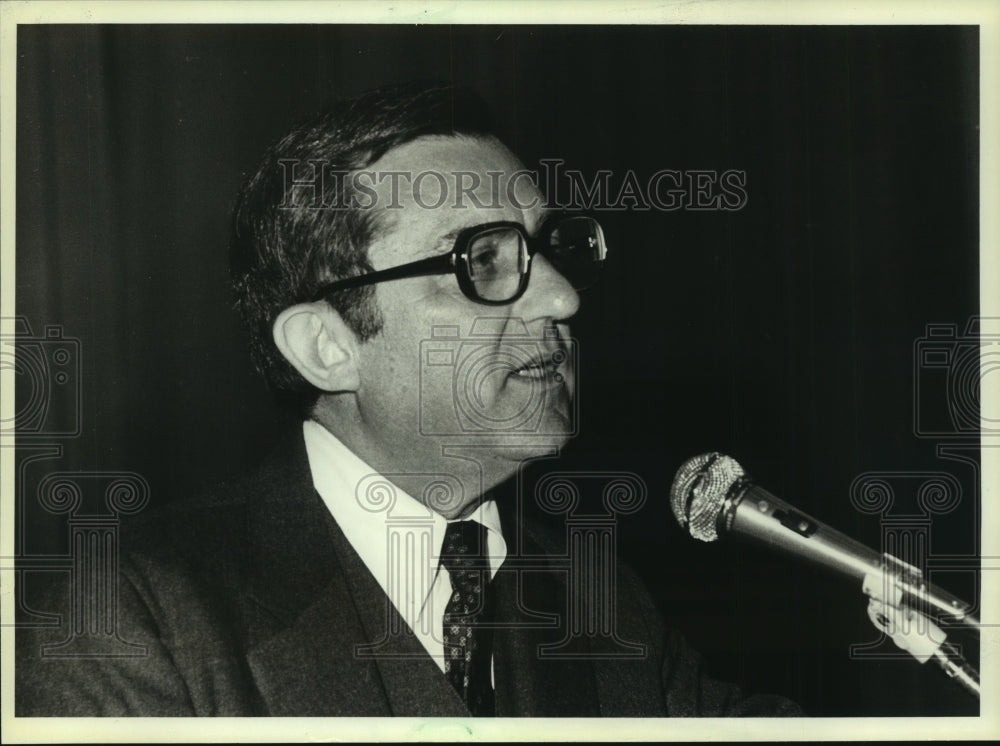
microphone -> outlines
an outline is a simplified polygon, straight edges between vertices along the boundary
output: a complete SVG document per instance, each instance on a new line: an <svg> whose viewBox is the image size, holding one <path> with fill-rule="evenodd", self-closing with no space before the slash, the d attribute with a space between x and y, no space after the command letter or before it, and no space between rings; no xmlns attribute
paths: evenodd
<svg viewBox="0 0 1000 746"><path fill-rule="evenodd" d="M726 535L735 535L748 538L862 581L866 593L895 606L902 603L920 612L933 614L951 621L962 622L978 631L980 624L969 605L951 594L926 582L920 570L890 555L877 552L796 509L753 482L734 458L718 453L698 455L684 463L676 473L671 490L671 508L678 522L694 538L708 543ZM877 578L883 588L875 588Z"/></svg>

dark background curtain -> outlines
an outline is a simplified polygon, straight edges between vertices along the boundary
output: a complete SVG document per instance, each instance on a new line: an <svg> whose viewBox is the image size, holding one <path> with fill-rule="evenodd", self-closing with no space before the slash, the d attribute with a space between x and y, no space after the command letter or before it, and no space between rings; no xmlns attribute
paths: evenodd
<svg viewBox="0 0 1000 746"><path fill-rule="evenodd" d="M877 640L858 587L751 547L695 544L673 523L667 497L674 471L688 457L713 449L733 454L771 491L848 534L878 547L892 520L923 520L909 476L945 471L958 482L957 507L929 521L930 556L952 562L933 577L963 597L975 598L979 526L977 449L964 462L936 449L977 435L947 423L935 437L920 437L921 417L956 400L947 364L931 369L915 357L930 324L956 324L955 334L933 343L953 353L975 348L964 326L978 311L978 34L970 27L23 26L18 29L16 306L37 339L57 325L79 361L79 388L51 386L39 394L36 380L19 377L19 407L34 402L36 436L21 440L21 555L65 553L66 521L37 506L36 483L49 471L131 471L147 480L154 509L253 466L288 423L253 372L231 303L226 262L228 214L238 186L271 141L292 121L330 101L383 83L418 77L470 85L490 102L508 144L533 168L540 158L558 158L589 175L610 168L615 185L631 169L644 181L660 169L745 170L747 204L736 211L631 210L600 213L612 251L601 285L587 293L573 332L582 342L581 429L558 468L635 472L649 487L646 506L617 522L619 552L646 580L670 622L704 652L716 676L792 696L814 715L965 714L977 708L935 671L906 659L850 656L849 645ZM897 491L892 513L865 514L850 501L853 480L871 471L885 474Z"/></svg>

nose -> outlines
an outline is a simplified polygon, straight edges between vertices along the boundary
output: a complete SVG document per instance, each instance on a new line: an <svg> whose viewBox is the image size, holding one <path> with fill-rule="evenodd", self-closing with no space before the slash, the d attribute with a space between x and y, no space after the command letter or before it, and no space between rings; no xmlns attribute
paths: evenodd
<svg viewBox="0 0 1000 746"><path fill-rule="evenodd" d="M578 312L580 305L580 297L569 281L541 254L535 254L532 259L529 283L524 295L515 304L514 315L519 315L528 323L540 319L551 319L557 321L567 320Z"/></svg>

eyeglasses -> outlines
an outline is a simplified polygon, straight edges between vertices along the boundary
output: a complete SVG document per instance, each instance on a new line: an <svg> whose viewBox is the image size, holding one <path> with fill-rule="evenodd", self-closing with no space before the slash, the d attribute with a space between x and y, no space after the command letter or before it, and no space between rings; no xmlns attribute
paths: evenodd
<svg viewBox="0 0 1000 746"><path fill-rule="evenodd" d="M312 301L328 298L332 292L403 278L454 272L461 290L470 300L487 305L501 305L513 302L523 295L528 286L532 257L539 252L579 291L595 283L607 252L602 228L594 218L580 215L557 215L545 221L537 236L529 236L522 224L514 222L493 222L464 229L458 235L453 249L448 253L390 268L335 281L320 287Z"/></svg>

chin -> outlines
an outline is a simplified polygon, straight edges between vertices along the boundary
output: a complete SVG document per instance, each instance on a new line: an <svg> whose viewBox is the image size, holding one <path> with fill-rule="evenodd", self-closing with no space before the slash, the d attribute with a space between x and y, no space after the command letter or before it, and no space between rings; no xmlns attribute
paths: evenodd
<svg viewBox="0 0 1000 746"><path fill-rule="evenodd" d="M540 458L555 457L570 439L570 433L563 434L551 434L543 436L533 435L506 434L491 445L496 446L491 449L486 449L492 456L491 460L497 464L498 470L503 470L508 473L497 479L498 482L514 474L521 463Z"/></svg>

